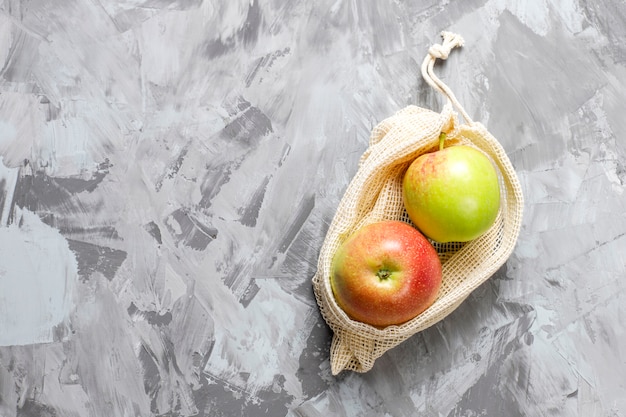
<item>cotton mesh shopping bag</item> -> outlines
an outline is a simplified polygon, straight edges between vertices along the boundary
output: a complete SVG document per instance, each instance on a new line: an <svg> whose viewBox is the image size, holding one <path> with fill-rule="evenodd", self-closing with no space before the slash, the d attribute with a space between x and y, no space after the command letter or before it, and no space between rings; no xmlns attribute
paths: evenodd
<svg viewBox="0 0 626 417"><path fill-rule="evenodd" d="M494 274L506 261L512 252L521 227L523 200L520 184L510 161L501 145L481 123L472 121L449 88L432 72L436 59L446 59L453 48L462 46L463 40L460 36L449 32L442 32L443 42L430 48L421 68L422 75L431 87L443 94L446 101L440 113L411 105L382 121L372 130L368 147L360 159L358 168L339 204L321 248L313 284L316 299L323 317L333 332L330 355L331 371L335 375L344 370L365 372L371 369L376 359L411 336L435 324L450 314L481 284ZM352 319L336 304L330 283L331 265L334 254L347 237L364 225L383 220L398 220L412 224L404 208L402 193L402 177L410 163L420 155L437 149L441 132L446 134L446 146L461 144L477 148L490 158L497 169L501 191L500 209L494 225L484 234L470 242L441 244L433 242L442 263L442 284L435 302L426 310L406 323L379 328ZM461 114L464 122L459 122L457 112Z"/></svg>

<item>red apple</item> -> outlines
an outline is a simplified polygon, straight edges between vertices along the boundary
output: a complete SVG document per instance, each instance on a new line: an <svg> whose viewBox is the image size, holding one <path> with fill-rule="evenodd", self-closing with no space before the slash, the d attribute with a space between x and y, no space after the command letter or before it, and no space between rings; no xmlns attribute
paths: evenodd
<svg viewBox="0 0 626 417"><path fill-rule="evenodd" d="M428 308L435 301L441 284L442 274L442 267L436 251L432 245L418 230L406 223L399 221L381 221L361 227L339 247L333 259L331 271L331 285L336 302L352 319L379 327L403 323L415 317Z"/></svg>

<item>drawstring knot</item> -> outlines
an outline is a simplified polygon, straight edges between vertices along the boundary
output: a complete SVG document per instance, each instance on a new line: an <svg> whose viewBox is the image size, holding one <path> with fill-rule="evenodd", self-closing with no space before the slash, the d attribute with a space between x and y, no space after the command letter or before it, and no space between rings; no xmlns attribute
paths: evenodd
<svg viewBox="0 0 626 417"><path fill-rule="evenodd" d="M441 34L443 38L443 44L436 44L431 46L428 51L429 55L434 59L441 59L445 60L448 58L449 54L454 47L462 47L464 44L464 39L459 35L451 32L443 31Z"/></svg>
<svg viewBox="0 0 626 417"><path fill-rule="evenodd" d="M438 78L434 73L434 64L437 59L446 60L454 47L462 47L464 44L464 39L459 35L451 32L443 31L441 35L444 41L440 44L435 44L430 47L422 65L422 74L425 80L434 88L443 94L457 109L467 121L471 123L471 119L457 100L449 87Z"/></svg>

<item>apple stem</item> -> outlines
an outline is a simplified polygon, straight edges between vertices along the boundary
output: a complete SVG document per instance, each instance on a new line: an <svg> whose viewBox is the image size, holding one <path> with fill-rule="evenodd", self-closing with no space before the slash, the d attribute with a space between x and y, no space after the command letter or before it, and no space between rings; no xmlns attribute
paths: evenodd
<svg viewBox="0 0 626 417"><path fill-rule="evenodd" d="M439 149L440 151L443 150L444 146L444 142L447 136L445 132L441 132L440 136L439 137Z"/></svg>

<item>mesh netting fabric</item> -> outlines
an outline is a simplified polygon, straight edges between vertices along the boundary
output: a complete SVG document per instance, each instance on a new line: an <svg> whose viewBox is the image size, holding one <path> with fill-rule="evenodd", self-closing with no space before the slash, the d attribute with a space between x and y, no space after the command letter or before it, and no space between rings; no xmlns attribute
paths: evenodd
<svg viewBox="0 0 626 417"><path fill-rule="evenodd" d="M411 336L435 324L450 314L480 285L497 271L507 260L515 246L522 222L523 197L520 185L512 165L501 145L481 123L471 121L445 84L432 75L432 63L436 59L444 59L451 48L462 45L461 37L450 38L444 31L444 44L431 49L423 67L428 82L445 95L448 100L440 113L411 105L379 123L371 132L369 146L361 157L357 171L348 186L339 204L321 248L317 271L313 279L314 292L323 317L333 331L333 337L330 354L331 370L335 375L344 370L365 372L371 369L376 359ZM400 220L412 225L404 207L402 195L402 178L410 163L420 155L438 149L440 132L447 133L446 146L464 144L481 150L492 160L498 172L501 191L501 205L496 221L486 233L467 243L433 243L442 262L443 280L437 299L427 310L408 322L380 329L351 319L336 303L330 284L331 265L334 254L345 239L364 225L383 220ZM455 109L462 113L466 123L459 123Z"/></svg>

